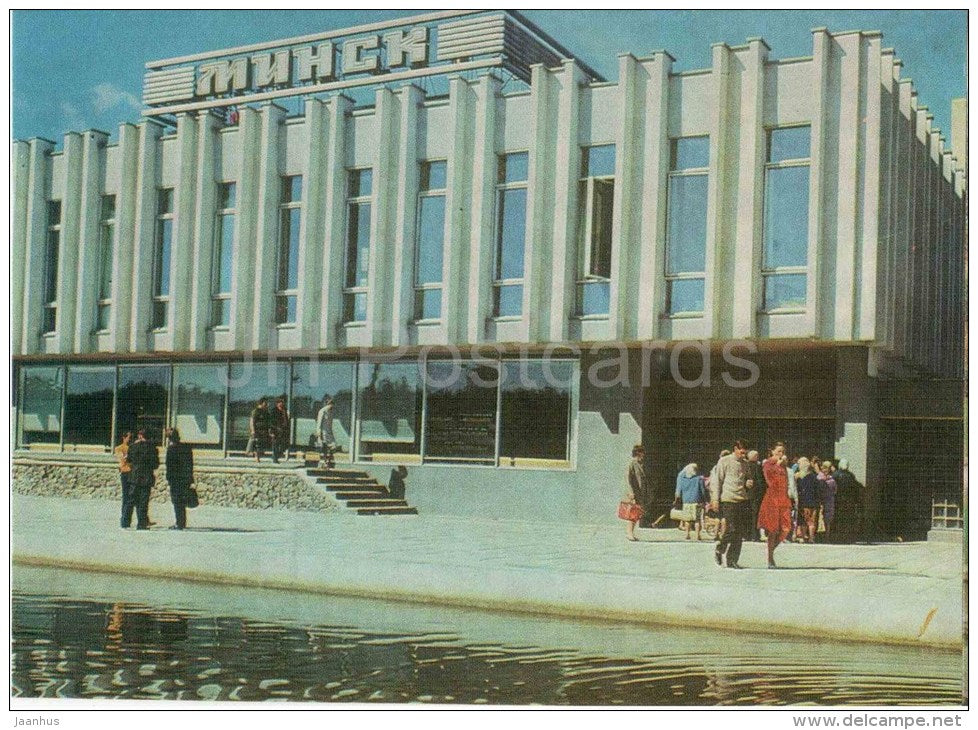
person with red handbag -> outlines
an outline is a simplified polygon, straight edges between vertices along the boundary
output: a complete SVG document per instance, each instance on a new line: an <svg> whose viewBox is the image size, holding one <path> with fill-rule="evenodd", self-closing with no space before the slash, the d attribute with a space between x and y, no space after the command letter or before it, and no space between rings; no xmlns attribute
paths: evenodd
<svg viewBox="0 0 978 730"><path fill-rule="evenodd" d="M643 462L645 452L641 445L635 445L632 450L632 457L626 473L626 491L618 509L618 517L626 521L626 538L630 541L637 541L634 531L637 524L645 512L640 504L645 501L647 482Z"/></svg>

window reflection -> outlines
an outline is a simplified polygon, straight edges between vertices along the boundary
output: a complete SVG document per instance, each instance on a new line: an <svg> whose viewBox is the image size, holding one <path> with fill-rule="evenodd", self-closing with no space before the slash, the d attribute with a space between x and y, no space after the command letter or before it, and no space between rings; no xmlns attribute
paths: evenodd
<svg viewBox="0 0 978 730"><path fill-rule="evenodd" d="M121 440L121 434L127 431L137 432L145 429L149 440L161 444L167 406L171 368L167 366L124 366L119 368L119 378L117 398L116 441Z"/></svg>
<svg viewBox="0 0 978 730"><path fill-rule="evenodd" d="M93 368L69 366L65 402L64 427L64 442L66 446L94 446L101 450L108 448L111 442L113 395L115 383L115 367L103 367Z"/></svg>
<svg viewBox="0 0 978 730"><path fill-rule="evenodd" d="M575 363L571 361L504 361L502 365L500 437L500 466L565 466L569 463L570 421Z"/></svg>
<svg viewBox="0 0 978 730"><path fill-rule="evenodd" d="M250 415L261 397L267 398L269 412L273 411L276 398L287 398L289 372L289 363L260 363L245 362L231 364L229 372L229 394L227 451L245 453L250 436Z"/></svg>
<svg viewBox="0 0 978 730"><path fill-rule="evenodd" d="M183 442L196 446L222 450L224 442L224 413L227 384L227 364L203 364L199 365L174 365L174 401L172 422L180 431Z"/></svg>
<svg viewBox="0 0 978 730"><path fill-rule="evenodd" d="M498 370L496 364L429 361L426 370L427 406L425 429L425 462L457 462L483 464L494 464L495 458Z"/></svg>
<svg viewBox="0 0 978 730"><path fill-rule="evenodd" d="M25 367L22 371L22 384L20 396L19 433L18 445L29 447L47 444L57 446L60 442L62 395L64 380L64 369L60 367Z"/></svg>
<svg viewBox="0 0 978 730"><path fill-rule="evenodd" d="M416 362L398 363L361 363L359 367L359 412L358 458L369 461L419 463L421 450L421 422L423 394L419 366Z"/></svg>
<svg viewBox="0 0 978 730"><path fill-rule="evenodd" d="M296 449L317 449L317 416L328 396L334 400L333 430L337 443L347 455L351 450L351 422L354 364L349 362L306 362L298 361L293 364L291 414L293 426L293 442Z"/></svg>

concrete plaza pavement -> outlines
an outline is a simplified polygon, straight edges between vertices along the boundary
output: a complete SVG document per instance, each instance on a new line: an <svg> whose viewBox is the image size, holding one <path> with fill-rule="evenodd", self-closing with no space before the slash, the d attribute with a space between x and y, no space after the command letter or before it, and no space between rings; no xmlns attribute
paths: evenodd
<svg viewBox="0 0 978 730"><path fill-rule="evenodd" d="M364 517L341 512L317 513L223 508L203 505L189 512L189 530L166 530L174 519L169 504L151 504L151 518L160 524L149 531L121 530L118 525L118 502L12 495L12 556L19 563L282 589L635 623L662 624L949 648L962 647L962 546L958 543L892 543L869 545L781 545L776 554L780 570L767 570L764 545L745 542L740 570L720 569L713 561L713 541L686 542L678 529L637 530L641 542L626 542L623 525L580 526L435 516Z"/></svg>

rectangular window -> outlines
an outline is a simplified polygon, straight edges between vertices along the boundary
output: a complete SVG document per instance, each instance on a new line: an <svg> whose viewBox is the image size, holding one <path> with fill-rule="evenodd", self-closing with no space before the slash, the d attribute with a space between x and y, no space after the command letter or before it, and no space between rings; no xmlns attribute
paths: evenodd
<svg viewBox="0 0 978 730"><path fill-rule="evenodd" d="M275 408L276 400L280 398L287 401L289 373L289 364L284 362L263 363L247 362L230 363L228 379L229 385L227 452L244 453L249 445L251 416L260 398L266 398L269 415ZM270 451L271 443L266 443L263 448Z"/></svg>
<svg viewBox="0 0 978 730"><path fill-rule="evenodd" d="M101 201L101 208L98 255L98 288L96 304L96 332L109 331L111 320L112 284L113 254L115 218L115 203L116 199L114 195L103 195Z"/></svg>
<svg viewBox="0 0 978 730"><path fill-rule="evenodd" d="M332 434L346 460L351 452L351 425L354 373L354 362L336 362L294 361L292 369L291 404L289 410L293 425L293 447L297 452L304 449L315 450L319 447L317 425L317 418L328 397L334 401Z"/></svg>
<svg viewBox="0 0 978 730"><path fill-rule="evenodd" d="M426 365L426 392L424 458L425 463L461 463L495 465L495 455L499 376L498 363L489 362L428 361Z"/></svg>
<svg viewBox="0 0 978 730"><path fill-rule="evenodd" d="M223 450L225 421L225 409L228 386L228 364L198 364L174 365L173 370L173 388L174 402L171 413L172 425L178 428L183 443L214 450Z"/></svg>
<svg viewBox="0 0 978 730"><path fill-rule="evenodd" d="M158 202L155 243L154 250L152 329L166 329L168 320L168 309L170 298L170 284L174 207L174 192L172 188L163 188L158 190Z"/></svg>
<svg viewBox="0 0 978 730"><path fill-rule="evenodd" d="M215 239L215 252L212 265L212 302L211 325L215 327L226 327L230 326L231 304L231 287L234 258L234 224L236 208L236 182L223 182L218 185L218 208L216 216Z"/></svg>
<svg viewBox="0 0 978 730"><path fill-rule="evenodd" d="M438 320L441 316L445 230L447 165L445 161L421 162L420 186L417 219L417 240L414 271L415 305L414 320Z"/></svg>
<svg viewBox="0 0 978 730"><path fill-rule="evenodd" d="M136 366L120 366L118 376L118 386L116 400L116 429L115 442L119 443L124 432L131 431L135 434L140 430L145 430L148 440L158 444L162 443L167 409L171 375L171 367L167 365L140 365ZM181 431L182 437L186 438L187 434Z"/></svg>
<svg viewBox="0 0 978 730"><path fill-rule="evenodd" d="M580 187L579 250L577 298L578 314L582 316L607 315L609 311L615 179L615 146L611 144L584 148L582 152Z"/></svg>
<svg viewBox="0 0 978 730"><path fill-rule="evenodd" d="M702 313L704 307L707 207L709 152L709 136L671 139L670 169L668 180L668 203L666 269L667 295L666 313L671 314Z"/></svg>
<svg viewBox="0 0 978 730"><path fill-rule="evenodd" d="M499 465L503 467L567 467L570 462L570 454L573 386L576 373L575 361L547 359L543 360L502 361Z"/></svg>
<svg viewBox="0 0 978 730"><path fill-rule="evenodd" d="M416 362L372 363L362 361L359 365L358 383L357 456L359 460L400 463L421 463L421 429L423 405L423 388L420 365Z"/></svg>
<svg viewBox="0 0 978 730"><path fill-rule="evenodd" d="M276 323L281 324L292 324L296 322L297 309L299 249L301 220L302 188L302 176L287 176L282 178L282 193L279 216L279 239L278 274L276 296Z"/></svg>
<svg viewBox="0 0 978 730"><path fill-rule="evenodd" d="M116 372L114 367L91 367L69 366L67 380L64 417L64 444L77 450L92 449L103 451L107 450L111 443L112 414Z"/></svg>
<svg viewBox="0 0 978 730"><path fill-rule="evenodd" d="M763 311L805 309L807 302L808 229L810 161L810 126L800 126L767 130L767 157L765 170L764 224L762 274L764 284Z"/></svg>
<svg viewBox="0 0 978 730"><path fill-rule="evenodd" d="M365 322L367 315L367 294L369 263L372 188L372 170L367 168L348 170L347 219L347 238L344 292L344 322Z"/></svg>
<svg viewBox="0 0 978 730"><path fill-rule="evenodd" d="M58 274L60 250L61 219L62 207L61 201L53 200L47 203L47 229L45 251L45 270L42 333L56 332L57 318Z"/></svg>
<svg viewBox="0 0 978 730"><path fill-rule="evenodd" d="M522 316L523 311L523 299L527 196L528 192L528 152L516 152L499 155L497 170L495 252L494 279L494 317Z"/></svg>
<svg viewBox="0 0 978 730"><path fill-rule="evenodd" d="M21 387L19 388L18 445L22 447L35 448L58 448L61 438L62 403L64 382L64 367L25 367L21 369Z"/></svg>

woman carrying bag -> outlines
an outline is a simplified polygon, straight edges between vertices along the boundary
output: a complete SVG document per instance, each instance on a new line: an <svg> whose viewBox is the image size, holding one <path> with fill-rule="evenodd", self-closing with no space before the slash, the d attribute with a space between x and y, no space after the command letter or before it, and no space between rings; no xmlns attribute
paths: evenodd
<svg viewBox="0 0 978 730"><path fill-rule="evenodd" d="M637 541L634 532L636 525L645 512L638 500L644 501L646 494L646 479L643 462L644 456L644 448L640 445L635 445L632 451L632 459L629 464L626 474L626 489L624 497L618 507L618 517L626 521L626 538L630 541Z"/></svg>

